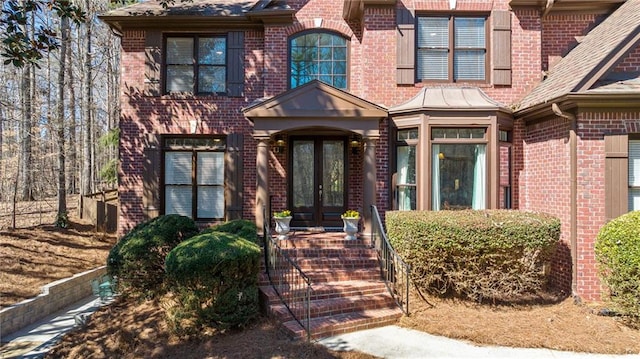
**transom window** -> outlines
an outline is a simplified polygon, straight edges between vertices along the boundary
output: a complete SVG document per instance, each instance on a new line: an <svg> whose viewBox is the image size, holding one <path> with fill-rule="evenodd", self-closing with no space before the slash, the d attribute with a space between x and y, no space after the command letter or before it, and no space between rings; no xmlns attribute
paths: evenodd
<svg viewBox="0 0 640 359"><path fill-rule="evenodd" d="M486 38L486 17L471 17L447 16L445 17L419 17L417 27L417 75L419 80L426 81L447 81L451 82L464 81L486 81L486 57L487 53Z"/></svg>
<svg viewBox="0 0 640 359"><path fill-rule="evenodd" d="M184 37L166 37L165 56L166 71L165 82L165 93L194 93L203 94L226 93L226 61L227 57L226 42L226 36L194 36Z"/></svg>
<svg viewBox="0 0 640 359"><path fill-rule="evenodd" d="M347 40L341 36L325 32L317 33L313 33L307 33L294 37L290 41L290 87L294 88L316 79L340 89L347 89Z"/></svg>
<svg viewBox="0 0 640 359"><path fill-rule="evenodd" d="M164 192L165 214L178 214L188 216L195 220L212 219L223 219L225 214L224 187L224 153L226 146L224 138L167 138L164 142Z"/></svg>
<svg viewBox="0 0 640 359"><path fill-rule="evenodd" d="M433 128L432 133L432 210L479 209L485 209L487 205L487 153L486 128Z"/></svg>

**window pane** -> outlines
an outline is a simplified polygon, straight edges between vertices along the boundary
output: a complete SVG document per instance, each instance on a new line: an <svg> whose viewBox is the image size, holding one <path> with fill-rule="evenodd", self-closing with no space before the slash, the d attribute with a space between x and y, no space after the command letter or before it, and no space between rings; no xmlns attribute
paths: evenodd
<svg viewBox="0 0 640 359"><path fill-rule="evenodd" d="M197 191L198 193L197 218L224 218L224 187L220 186L200 186Z"/></svg>
<svg viewBox="0 0 640 359"><path fill-rule="evenodd" d="M199 38L199 50L198 54L199 56L198 61L200 64L219 65L224 65L226 62L226 42L225 38L217 37L213 38Z"/></svg>
<svg viewBox="0 0 640 359"><path fill-rule="evenodd" d="M630 188L628 192L629 210L629 211L633 211L640 210L640 188Z"/></svg>
<svg viewBox="0 0 640 359"><path fill-rule="evenodd" d="M454 40L456 49L461 48L485 48L485 22L484 18L463 18L458 17L454 19L455 36Z"/></svg>
<svg viewBox="0 0 640 359"><path fill-rule="evenodd" d="M192 156L191 152L165 152L165 184L186 184L188 185L192 184Z"/></svg>
<svg viewBox="0 0 640 359"><path fill-rule="evenodd" d="M449 48L449 19L446 17L441 18L433 17L420 17L418 20L418 47L423 48Z"/></svg>
<svg viewBox="0 0 640 359"><path fill-rule="evenodd" d="M192 186L165 186L165 214L178 214L190 217L192 216Z"/></svg>
<svg viewBox="0 0 640 359"><path fill-rule="evenodd" d="M199 66L199 76L198 93L216 93L225 92L226 78L226 70L224 67L214 66Z"/></svg>
<svg viewBox="0 0 640 359"><path fill-rule="evenodd" d="M397 140L402 141L410 139L418 139L419 137L417 127L412 129L398 130L397 135ZM433 130L436 131L436 129Z"/></svg>
<svg viewBox="0 0 640 359"><path fill-rule="evenodd" d="M293 185L293 198L292 202L294 207L311 207L315 205L314 196L314 190L312 185L314 182L314 141L294 141L293 146L293 168L295 168L296 175L294 176Z"/></svg>
<svg viewBox="0 0 640 359"><path fill-rule="evenodd" d="M197 167L198 171L197 176L197 185L220 185L224 184L224 152L199 152L197 155Z"/></svg>
<svg viewBox="0 0 640 359"><path fill-rule="evenodd" d="M640 140L629 140L629 166L628 170L629 174L629 186L640 187Z"/></svg>
<svg viewBox="0 0 640 359"><path fill-rule="evenodd" d="M322 181L323 189L322 202L324 206L335 206L340 207L344 206L344 142L340 140L325 140L323 143L323 176Z"/></svg>
<svg viewBox="0 0 640 359"><path fill-rule="evenodd" d="M179 37L168 37L167 40L166 58L167 64L193 64L193 44L194 40L193 38Z"/></svg>
<svg viewBox="0 0 640 359"><path fill-rule="evenodd" d="M433 144L432 149L433 154L432 185L433 210L448 209L486 209L486 145L482 144Z"/></svg>
<svg viewBox="0 0 640 359"><path fill-rule="evenodd" d="M413 184L417 183L416 182L416 148L413 146L398 146L397 149L397 185Z"/></svg>
<svg viewBox="0 0 640 359"><path fill-rule="evenodd" d="M193 66L180 66L172 65L167 67L167 92L192 92L193 90L194 79Z"/></svg>
<svg viewBox="0 0 640 359"><path fill-rule="evenodd" d="M457 79L482 80L485 78L485 50L462 50L456 49L454 56L454 78Z"/></svg>
<svg viewBox="0 0 640 359"><path fill-rule="evenodd" d="M448 73L449 63L447 50L433 50L419 49L417 54L418 68L417 70L419 79L446 80L448 79Z"/></svg>
<svg viewBox="0 0 640 359"><path fill-rule="evenodd" d="M339 88L346 88L346 40L339 36L325 33L319 34L304 34L292 39L290 43L290 79L291 87L294 88L315 79L322 81ZM338 78L333 78L334 73L341 76Z"/></svg>

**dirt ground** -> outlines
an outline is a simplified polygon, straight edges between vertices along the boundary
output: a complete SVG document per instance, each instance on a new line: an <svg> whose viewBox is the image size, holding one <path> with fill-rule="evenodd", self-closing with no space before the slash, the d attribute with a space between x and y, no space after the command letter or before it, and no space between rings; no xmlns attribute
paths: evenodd
<svg viewBox="0 0 640 359"><path fill-rule="evenodd" d="M543 304L512 306L477 305L459 301L428 298L428 304L414 295L410 300L412 315L401 319L399 325L435 334L468 340L476 343L520 347L536 347L598 353L640 353L640 331L624 327L617 318L597 315L603 304L575 304L572 299L544 300ZM64 336L61 341L49 354L48 358L172 358L330 358L359 359L372 357L361 353L336 353L316 345L290 341L265 317L242 332L204 332L202 337L194 340L181 340L169 334L162 313L162 305L151 301L138 302L131 300L120 299L95 313L87 325ZM42 285L103 264L115 238L96 234L88 224L79 224L72 217L73 225L68 229L60 229L45 224L17 230L0 229L0 288L2 305L6 306L38 294Z"/></svg>

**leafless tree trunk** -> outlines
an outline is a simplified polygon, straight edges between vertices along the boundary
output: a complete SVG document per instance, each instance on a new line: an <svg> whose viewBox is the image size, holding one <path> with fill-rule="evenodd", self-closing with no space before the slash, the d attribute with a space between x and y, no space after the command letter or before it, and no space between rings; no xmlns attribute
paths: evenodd
<svg viewBox="0 0 640 359"><path fill-rule="evenodd" d="M66 185L66 176L65 171L66 167L65 148L65 89L65 81L68 39L69 35L69 22L67 18L62 18L60 24L60 30L61 38L59 64L58 79L58 97L57 110L56 129L58 148L58 187L57 185L58 207L56 225L66 227L67 225Z"/></svg>
<svg viewBox="0 0 640 359"><path fill-rule="evenodd" d="M90 21L85 24L86 28L85 39L86 50L84 64L84 89L85 93L84 110L84 116L85 126L83 136L83 165L82 176L81 195L87 195L91 193L93 189L91 184L94 171L92 167L93 161L92 155L93 131L92 104L92 68L91 64L92 54L92 42L91 38L92 34L92 25ZM88 14L90 10L90 0L85 0L85 10Z"/></svg>
<svg viewBox="0 0 640 359"><path fill-rule="evenodd" d="M78 186L77 179L79 175L79 171L77 151L77 134L76 130L78 123L75 108L76 110L75 77L73 71L71 51L66 51L67 55L66 62L67 60L67 78L68 82L72 86L68 86L69 94L68 105L70 110L69 113L70 117L69 130L69 149L70 175L68 189L69 193L77 193Z"/></svg>
<svg viewBox="0 0 640 359"><path fill-rule="evenodd" d="M33 88L34 66L30 65L25 65L22 70L21 94L22 114L20 141L21 160L20 165L19 187L22 190L19 199L28 201L33 199L31 171L32 160L31 156L32 152L32 140L33 116L32 112ZM32 31L34 26L34 19L31 18L28 25L24 25L24 32L28 33Z"/></svg>

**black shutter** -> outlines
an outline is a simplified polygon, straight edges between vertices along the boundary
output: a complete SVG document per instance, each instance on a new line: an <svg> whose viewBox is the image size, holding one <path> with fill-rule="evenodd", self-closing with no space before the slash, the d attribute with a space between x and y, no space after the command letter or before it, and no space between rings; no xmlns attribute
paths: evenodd
<svg viewBox="0 0 640 359"><path fill-rule="evenodd" d="M154 134L148 134L146 138L146 143L144 143L144 148L143 179L143 210L145 219L151 219L157 217L160 213L160 202L159 195L161 190L160 185L161 152L159 140L159 136Z"/></svg>
<svg viewBox="0 0 640 359"><path fill-rule="evenodd" d="M150 96L159 96L162 94L161 81L162 55L162 33L158 31L147 31L145 39L145 67L144 90L145 95Z"/></svg>
<svg viewBox="0 0 640 359"><path fill-rule="evenodd" d="M243 134L234 133L227 136L227 147L225 157L225 208L227 220L242 219L243 201Z"/></svg>
<svg viewBox="0 0 640 359"><path fill-rule="evenodd" d="M512 77L511 52L511 13L508 11L492 11L493 35L493 50L492 54L493 64L493 85L511 85Z"/></svg>
<svg viewBox="0 0 640 359"><path fill-rule="evenodd" d="M411 85L415 83L415 19L413 13L409 10L405 8L401 8L396 10L397 32L397 84L407 84Z"/></svg>
<svg viewBox="0 0 640 359"><path fill-rule="evenodd" d="M227 65L228 69L227 92L228 96L239 97L244 96L244 78L245 74L244 59L244 32L234 31L236 32L229 32L227 36L228 61Z"/></svg>
<svg viewBox="0 0 640 359"><path fill-rule="evenodd" d="M619 135L607 135L604 137L605 143L605 213L608 221L628 212L628 188L629 184L628 163L628 135L623 134Z"/></svg>

